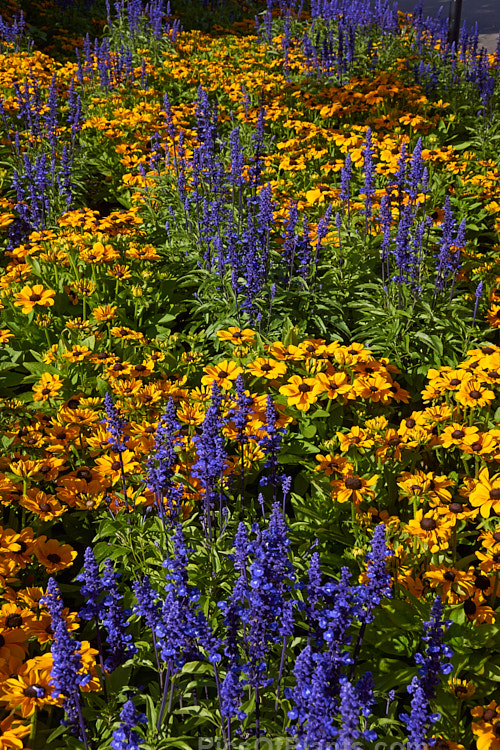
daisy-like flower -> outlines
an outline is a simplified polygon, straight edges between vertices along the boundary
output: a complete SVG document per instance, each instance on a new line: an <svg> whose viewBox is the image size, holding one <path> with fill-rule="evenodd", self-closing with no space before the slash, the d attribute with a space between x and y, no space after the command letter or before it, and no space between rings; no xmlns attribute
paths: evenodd
<svg viewBox="0 0 500 750"><path fill-rule="evenodd" d="M92 311L92 316L96 321L101 322L106 322L116 319L117 307L118 306L114 305L105 304L107 305L96 306Z"/></svg>
<svg viewBox="0 0 500 750"><path fill-rule="evenodd" d="M33 387L33 401L45 401L51 398L56 398L63 386L63 380L58 374L43 373L41 379Z"/></svg>
<svg viewBox="0 0 500 750"><path fill-rule="evenodd" d="M34 513L43 521L50 521L62 515L68 509L61 505L55 497L35 488L27 489L26 494L22 496L19 502L21 506Z"/></svg>
<svg viewBox="0 0 500 750"><path fill-rule="evenodd" d="M217 331L217 336L220 340L229 342L235 345L250 344L254 342L255 338L255 332L251 329L245 328L244 330L237 327L230 327L226 330L221 330Z"/></svg>
<svg viewBox="0 0 500 750"><path fill-rule="evenodd" d="M462 383L459 389L455 393L455 398L462 406L466 406L471 408L487 406L491 404L495 397L494 392L485 387L484 384L477 380L467 380Z"/></svg>
<svg viewBox="0 0 500 750"><path fill-rule="evenodd" d="M469 496L469 501L472 506L480 508L480 513L483 518L489 518L492 512L500 516L500 472L490 477L488 467L483 467L479 473L478 480L475 485Z"/></svg>
<svg viewBox="0 0 500 750"><path fill-rule="evenodd" d="M316 402L319 394L323 391L323 385L319 382L317 378L303 378L298 375L293 375L286 384L280 387L279 392L287 397L289 406L294 406L299 410L304 412L309 410L310 406Z"/></svg>
<svg viewBox="0 0 500 750"><path fill-rule="evenodd" d="M500 305L493 304L487 313L486 318L491 328L500 328Z"/></svg>
<svg viewBox="0 0 500 750"><path fill-rule="evenodd" d="M29 314L33 309L37 305L45 307L51 307L54 303L55 291L49 289L45 289L43 285L37 284L32 287L26 286L18 293L14 294L14 305L23 307L21 311L25 314Z"/></svg>
<svg viewBox="0 0 500 750"><path fill-rule="evenodd" d="M135 473L139 471L140 467L133 452L129 450L125 450L119 455L114 453L108 456L102 456L96 459L95 464L95 471L103 478L111 480L113 484L121 480L121 468L120 455L123 463L123 470L125 474L130 473Z"/></svg>
<svg viewBox="0 0 500 750"><path fill-rule="evenodd" d="M325 392L329 399L336 399L340 397L346 404L347 396L352 390L351 382L349 376L343 372L332 371L331 373L327 372L326 373L322 372L318 374L316 379L318 383L322 385L323 392Z"/></svg>
<svg viewBox="0 0 500 750"><path fill-rule="evenodd" d="M17 676L2 682L2 691L0 695L0 702L6 704L8 708L15 710L24 718L32 716L37 708L42 708L52 705L57 705L57 701L51 697L53 689L50 683L50 663L43 655L29 660L22 665Z"/></svg>
<svg viewBox="0 0 500 750"><path fill-rule="evenodd" d="M365 499L373 499L375 494L371 487L379 479L377 474L367 480L354 474L350 474L338 480L331 481L332 491L332 499L340 503L352 501L356 507Z"/></svg>
<svg viewBox="0 0 500 750"><path fill-rule="evenodd" d="M246 365L246 371L252 375L258 377L262 377L271 380L281 377L287 373L287 367L285 363L271 358L259 358Z"/></svg>
<svg viewBox="0 0 500 750"><path fill-rule="evenodd" d="M446 518L440 517L435 512L427 513L424 517L424 511L421 509L416 511L415 518L410 521L403 529L406 533L419 540L420 546L434 553L448 548L452 530L452 525Z"/></svg>
<svg viewBox="0 0 500 750"><path fill-rule="evenodd" d="M44 535L38 538L35 550L35 554L40 564L44 566L47 573L52 573L66 568L72 565L78 554L70 545L66 544L60 545L58 541L54 539L49 539Z"/></svg>
<svg viewBox="0 0 500 750"><path fill-rule="evenodd" d="M457 678L453 678L448 681L448 686L451 692L460 700L465 700L471 697L475 693L476 689L473 682Z"/></svg>
<svg viewBox="0 0 500 750"><path fill-rule="evenodd" d="M355 425L351 429L346 435L337 431L336 435L340 443L340 449L342 453L347 453L352 446L358 448L369 449L373 447L374 443L374 440L367 430Z"/></svg>
<svg viewBox="0 0 500 750"><path fill-rule="evenodd" d="M440 442L443 447L448 449L453 446L461 447L464 444L470 444L476 441L478 432L478 428L473 426L469 426L453 422L451 424L446 426L443 430L440 436Z"/></svg>
<svg viewBox="0 0 500 750"><path fill-rule="evenodd" d="M441 594L449 604L460 604L464 599L472 596L474 592L474 577L470 572L442 565L429 564L428 569L423 575L424 579L429 581L432 588L438 588Z"/></svg>
<svg viewBox="0 0 500 750"><path fill-rule="evenodd" d="M370 376L359 377L355 379L353 386L355 394L362 398L376 403L380 402L387 403L392 396L391 389L391 383L381 374L377 373Z"/></svg>
<svg viewBox="0 0 500 750"><path fill-rule="evenodd" d="M330 476L335 473L340 474L352 472L353 466L346 457L338 455L333 455L329 453L325 455L319 454L316 455L316 460L318 463L315 468L315 470L324 472L326 476Z"/></svg>
<svg viewBox="0 0 500 750"><path fill-rule="evenodd" d="M204 368L205 375L201 378L201 383L210 387L215 380L218 386L224 390L228 390L233 386L233 382L243 370L237 363L231 360L224 360L215 365L210 365Z"/></svg>

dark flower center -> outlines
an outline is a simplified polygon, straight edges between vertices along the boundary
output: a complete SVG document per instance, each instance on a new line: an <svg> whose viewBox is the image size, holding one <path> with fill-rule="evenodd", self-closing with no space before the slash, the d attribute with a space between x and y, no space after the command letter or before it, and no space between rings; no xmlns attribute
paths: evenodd
<svg viewBox="0 0 500 750"><path fill-rule="evenodd" d="M488 709L484 712L483 716L483 720L487 722L490 722L496 715L496 711L492 709Z"/></svg>
<svg viewBox="0 0 500 750"><path fill-rule="evenodd" d="M444 580L445 580L451 583L454 582L456 576L455 575L452 571L446 571L446 572L443 576Z"/></svg>
<svg viewBox="0 0 500 750"><path fill-rule="evenodd" d="M490 498L492 499L496 499L500 498L500 488L493 488L490 492Z"/></svg>
<svg viewBox="0 0 500 750"><path fill-rule="evenodd" d="M362 481L357 477L347 477L345 481L345 487L350 490L354 490L356 491L362 488Z"/></svg>
<svg viewBox="0 0 500 750"><path fill-rule="evenodd" d="M66 438L66 434L64 430L59 430L61 431L57 431L55 434L56 439L60 440L64 440Z"/></svg>
<svg viewBox="0 0 500 750"><path fill-rule="evenodd" d="M40 502L39 505L39 507L40 511L45 512L49 512L51 509L50 505L48 503L44 502Z"/></svg>
<svg viewBox="0 0 500 750"><path fill-rule="evenodd" d="M430 531L436 529L437 525L435 520L431 518L423 518L420 524L421 528L425 531Z"/></svg>
<svg viewBox="0 0 500 750"><path fill-rule="evenodd" d="M490 584L489 578L484 575L480 575L475 578L475 587L483 591L489 588Z"/></svg>
<svg viewBox="0 0 500 750"><path fill-rule="evenodd" d="M21 548L18 553L18 554L22 554L26 551L27 547L27 545L24 541L20 540L16 543L19 544L20 548Z"/></svg>
<svg viewBox="0 0 500 750"><path fill-rule="evenodd" d="M44 395L48 395L51 392L49 388L43 388L41 392L43 396Z"/></svg>
<svg viewBox="0 0 500 750"><path fill-rule="evenodd" d="M413 428L416 424L416 421L412 418L408 418L405 423L406 425L409 429Z"/></svg>
<svg viewBox="0 0 500 750"><path fill-rule="evenodd" d="M500 542L500 531L493 533L493 538L496 542Z"/></svg>
<svg viewBox="0 0 500 750"><path fill-rule="evenodd" d="M5 621L5 627L10 628L16 628L21 627L23 622L21 616L17 612L12 614L8 615Z"/></svg>
<svg viewBox="0 0 500 750"><path fill-rule="evenodd" d="M300 393L305 393L310 391L311 389L311 388L308 384L304 383L303 383L299 385L298 389Z"/></svg>
<svg viewBox="0 0 500 750"><path fill-rule="evenodd" d="M153 434L155 432L155 428L151 425L145 428L145 433L149 434Z"/></svg>
<svg viewBox="0 0 500 750"><path fill-rule="evenodd" d="M474 399L475 400L477 400L481 398L481 392L475 389L470 392L470 397Z"/></svg>
<svg viewBox="0 0 500 750"><path fill-rule="evenodd" d="M139 364L135 366L135 370L139 372L143 372L147 369L146 366L142 365L143 364Z"/></svg>
<svg viewBox="0 0 500 750"><path fill-rule="evenodd" d="M399 437L393 437L395 438L391 438L388 442L388 445L392 447L398 446L402 441L401 440Z"/></svg>
<svg viewBox="0 0 500 750"><path fill-rule="evenodd" d="M266 363L261 366L261 370L264 372L268 372L272 370L273 369L271 365L268 363Z"/></svg>
<svg viewBox="0 0 500 750"><path fill-rule="evenodd" d="M34 293L29 297L29 301L36 302L40 300L41 300L41 295Z"/></svg>
<svg viewBox="0 0 500 750"><path fill-rule="evenodd" d="M454 378L449 381L451 386L456 386L460 384L460 380L456 378Z"/></svg>
<svg viewBox="0 0 500 750"><path fill-rule="evenodd" d="M77 479L84 479L85 481L89 481L92 479L92 475L90 470L86 469L79 469L76 474Z"/></svg>
<svg viewBox="0 0 500 750"><path fill-rule="evenodd" d="M111 469L114 471L118 471L121 467L120 461L113 461L111 465Z"/></svg>
<svg viewBox="0 0 500 750"><path fill-rule="evenodd" d="M462 439L460 438L464 437L465 433L464 431L459 429L460 430L455 430L451 433L451 437L454 439Z"/></svg>
<svg viewBox="0 0 500 750"><path fill-rule="evenodd" d="M124 369L125 369L124 365L120 364L121 363L117 363L113 366L112 370L115 371L120 371Z"/></svg>
<svg viewBox="0 0 500 750"><path fill-rule="evenodd" d="M228 372L224 370L220 370L218 374L218 375L220 378L224 378L228 377Z"/></svg>
<svg viewBox="0 0 500 750"><path fill-rule="evenodd" d="M474 452L478 452L481 450L482 446L481 442L479 441L475 441L475 442L471 444L471 448Z"/></svg>
<svg viewBox="0 0 500 750"><path fill-rule="evenodd" d="M449 510L453 513L458 513L462 512L463 508L462 504L457 502L450 503Z"/></svg>
<svg viewBox="0 0 500 750"><path fill-rule="evenodd" d="M476 605L475 604L472 600L468 600L464 602L464 610L467 615L471 616L475 614L477 609Z"/></svg>
<svg viewBox="0 0 500 750"><path fill-rule="evenodd" d="M47 558L51 563L58 564L61 562L61 557L56 553L50 553L47 557Z"/></svg>
<svg viewBox="0 0 500 750"><path fill-rule="evenodd" d="M48 464L43 464L40 468L40 472L43 474L49 473L51 469L50 465Z"/></svg>
<svg viewBox="0 0 500 750"><path fill-rule="evenodd" d="M500 552L497 552L493 555L493 559L492 557L493 562L498 563L496 564L500 563Z"/></svg>

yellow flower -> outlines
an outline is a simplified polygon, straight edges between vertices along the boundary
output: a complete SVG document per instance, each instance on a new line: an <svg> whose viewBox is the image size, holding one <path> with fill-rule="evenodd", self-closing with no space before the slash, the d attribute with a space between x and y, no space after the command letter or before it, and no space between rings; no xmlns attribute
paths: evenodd
<svg viewBox="0 0 500 750"><path fill-rule="evenodd" d="M280 387L279 392L287 397L289 406L295 405L299 411L308 411L311 405L317 401L318 396L324 389L323 385L315 378L303 378L298 375L293 375L284 386Z"/></svg>
<svg viewBox="0 0 500 750"><path fill-rule="evenodd" d="M478 481L469 496L469 501L473 507L480 507L480 513L483 518L489 518L492 511L497 515L500 515L500 472L490 478L488 467L484 467L479 471Z"/></svg>
<svg viewBox="0 0 500 750"><path fill-rule="evenodd" d="M243 370L236 362L229 360L224 360L213 366L211 365L204 368L205 375L202 377L201 382L204 385L211 386L214 381L222 389L227 390L232 387L234 381Z"/></svg>
<svg viewBox="0 0 500 750"><path fill-rule="evenodd" d="M29 314L36 305L47 307L52 306L54 303L55 291L44 289L43 285L37 284L32 287L25 286L22 291L14 295L14 306L22 306L22 312L25 314Z"/></svg>
<svg viewBox="0 0 500 750"><path fill-rule="evenodd" d="M219 330L217 333L218 338L224 341L237 345L246 343L249 344L253 343L255 339L255 334L253 330L249 329L241 329L237 327L230 327L226 330Z"/></svg>
<svg viewBox="0 0 500 750"><path fill-rule="evenodd" d="M93 309L92 316L96 321L100 322L104 322L112 320L116 317L117 305L102 305Z"/></svg>
<svg viewBox="0 0 500 750"><path fill-rule="evenodd" d="M33 401L44 401L56 397L63 386L63 382L59 375L53 375L49 373L43 373L40 381L33 386Z"/></svg>

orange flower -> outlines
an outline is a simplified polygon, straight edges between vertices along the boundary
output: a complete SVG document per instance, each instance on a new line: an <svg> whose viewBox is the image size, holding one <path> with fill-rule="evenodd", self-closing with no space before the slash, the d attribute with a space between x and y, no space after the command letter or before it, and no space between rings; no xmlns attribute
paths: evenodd
<svg viewBox="0 0 500 750"><path fill-rule="evenodd" d="M70 545L66 544L60 545L58 541L54 539L48 540L46 536L42 535L38 540L35 550L35 554L38 560L45 568L47 573L52 573L58 570L64 569L72 565L78 554Z"/></svg>
<svg viewBox="0 0 500 750"><path fill-rule="evenodd" d="M351 501L357 506L366 498L373 499L375 493L370 487L377 482L378 474L367 480L361 477L350 474L341 479L332 481L332 499L340 503Z"/></svg>
<svg viewBox="0 0 500 750"><path fill-rule="evenodd" d="M57 701L51 697L53 689L50 683L50 665L46 657L42 656L27 661L20 669L17 677L8 679L2 683L2 691L0 695L0 702L19 713L24 718L32 716L37 708L43 708L50 705L57 705Z"/></svg>
<svg viewBox="0 0 500 750"><path fill-rule="evenodd" d="M288 383L280 387L279 392L287 397L289 406L294 406L301 411L308 411L311 405L317 401L318 396L323 390L323 385L315 378L303 378L298 375L294 375L288 379Z"/></svg>
<svg viewBox="0 0 500 750"><path fill-rule="evenodd" d="M22 306L22 312L25 314L29 314L36 305L47 307L52 306L54 303L55 291L44 289L43 285L37 284L32 287L25 286L22 291L14 295L14 306Z"/></svg>
<svg viewBox="0 0 500 750"><path fill-rule="evenodd" d="M325 455L320 454L316 455L316 460L318 463L315 468L316 471L323 471L326 476L331 476L333 473L337 473L341 474L347 472L351 472L353 467L346 457L338 455L333 456L333 455L329 453Z"/></svg>

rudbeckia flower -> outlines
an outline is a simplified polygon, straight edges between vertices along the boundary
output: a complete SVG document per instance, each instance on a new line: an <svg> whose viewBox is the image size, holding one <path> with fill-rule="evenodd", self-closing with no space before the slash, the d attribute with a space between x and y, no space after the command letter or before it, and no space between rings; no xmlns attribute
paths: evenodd
<svg viewBox="0 0 500 750"><path fill-rule="evenodd" d="M54 305L55 290L45 289L43 285L37 284L32 287L25 286L22 291L14 295L14 306L22 306L22 312L25 314L29 314L36 305L47 307Z"/></svg>
<svg viewBox="0 0 500 750"><path fill-rule="evenodd" d="M210 365L204 368L205 375L202 377L201 382L204 385L211 386L214 380L220 388L227 390L231 388L238 375L244 371L236 362L229 360L224 360L214 366Z"/></svg>
<svg viewBox="0 0 500 750"><path fill-rule="evenodd" d="M58 541L54 539L49 539L44 535L38 538L35 550L35 554L40 564L44 566L47 573L52 573L66 568L72 565L78 554L70 545L66 544L60 545Z"/></svg>
<svg viewBox="0 0 500 750"><path fill-rule="evenodd" d="M469 501L473 507L480 507L480 513L483 518L489 518L492 511L497 515L500 515L500 473L495 474L490 478L488 467L485 467L480 470L477 483L469 496Z"/></svg>
<svg viewBox="0 0 500 750"><path fill-rule="evenodd" d="M311 405L317 401L318 396L323 390L323 385L315 378L303 378L298 375L294 375L288 380L287 384L280 387L279 392L287 397L289 406L294 406L301 411L308 411Z"/></svg>
<svg viewBox="0 0 500 750"><path fill-rule="evenodd" d="M255 332L251 329L241 329L237 327L230 327L226 330L220 330L216 332L219 339L236 345L253 343L255 339Z"/></svg>

